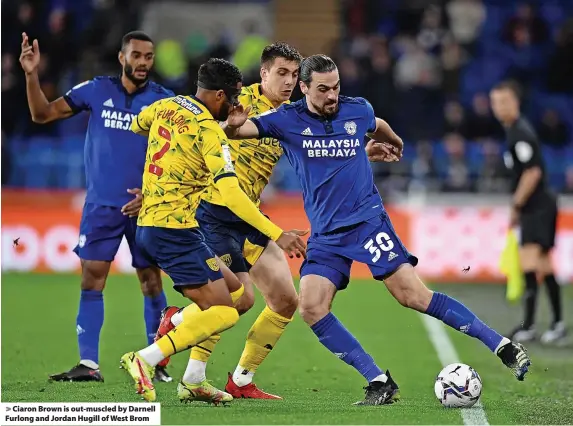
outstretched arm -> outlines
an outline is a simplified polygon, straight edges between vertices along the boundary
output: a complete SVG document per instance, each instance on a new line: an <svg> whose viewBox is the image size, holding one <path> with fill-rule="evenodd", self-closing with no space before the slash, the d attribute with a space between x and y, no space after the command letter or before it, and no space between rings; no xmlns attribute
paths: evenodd
<svg viewBox="0 0 573 426"><path fill-rule="evenodd" d="M259 138L259 131L256 125L252 121L248 119L249 112L251 111L251 107L249 106L245 108L241 105L237 105L231 110L227 119L222 125L222 127L227 137L231 139L242 139Z"/></svg>
<svg viewBox="0 0 573 426"><path fill-rule="evenodd" d="M73 115L73 110L67 102L65 98L61 97L52 102L48 101L41 88L37 70L40 62L40 54L38 41L35 39L30 47L27 34L23 33L22 38L20 62L26 77L26 88L29 107L33 121L37 123L45 123L69 117Z"/></svg>
<svg viewBox="0 0 573 426"><path fill-rule="evenodd" d="M215 130L204 128L202 135L203 142L201 146L203 157L207 166L214 178L214 183L225 205L240 218L276 242L291 257L296 256L306 256L305 250L306 246L299 237L307 232L295 231L285 232L266 217L249 198L240 187L234 168L229 147L222 135L220 129Z"/></svg>
<svg viewBox="0 0 573 426"><path fill-rule="evenodd" d="M246 120L243 125L237 126L230 125L228 120L222 124L222 128L229 139L248 139L259 138L259 131L257 127L251 120Z"/></svg>

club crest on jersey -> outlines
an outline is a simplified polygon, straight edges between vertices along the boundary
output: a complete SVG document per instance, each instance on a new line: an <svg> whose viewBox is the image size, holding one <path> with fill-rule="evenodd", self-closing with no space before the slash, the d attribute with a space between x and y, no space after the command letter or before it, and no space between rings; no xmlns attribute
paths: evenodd
<svg viewBox="0 0 573 426"><path fill-rule="evenodd" d="M206 260L206 263L211 270L216 272L220 270L219 265L216 259L214 258L210 258Z"/></svg>
<svg viewBox="0 0 573 426"><path fill-rule="evenodd" d="M349 135L353 135L356 134L357 128L357 126L355 122L353 121L349 121L344 124L344 128Z"/></svg>
<svg viewBox="0 0 573 426"><path fill-rule="evenodd" d="M230 267L232 262L232 258L230 254L225 254L221 256L220 257L220 258L227 267Z"/></svg>

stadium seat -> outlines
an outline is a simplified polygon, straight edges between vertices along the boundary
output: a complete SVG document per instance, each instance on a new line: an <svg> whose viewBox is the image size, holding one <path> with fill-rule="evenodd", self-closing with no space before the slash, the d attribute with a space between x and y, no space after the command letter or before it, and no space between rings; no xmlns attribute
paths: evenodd
<svg viewBox="0 0 573 426"><path fill-rule="evenodd" d="M57 141L53 138L39 136L41 137L34 137L29 140L27 149L25 155L26 159L25 161L27 165L25 175L25 186L35 188L48 188L51 186L52 174L54 171L54 160L58 153Z"/></svg>

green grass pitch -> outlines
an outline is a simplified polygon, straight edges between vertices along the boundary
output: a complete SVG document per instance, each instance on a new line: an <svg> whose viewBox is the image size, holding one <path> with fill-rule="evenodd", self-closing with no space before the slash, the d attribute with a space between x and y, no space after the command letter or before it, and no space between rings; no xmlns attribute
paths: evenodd
<svg viewBox="0 0 573 426"><path fill-rule="evenodd" d="M354 280L348 289L337 296L332 310L356 336L384 370L388 368L401 387L402 401L392 406L374 407L355 407L350 404L362 397L364 382L361 376L322 347L313 334L297 315L279 343L254 377L261 388L284 397L283 401L236 400L226 407L207 406L201 403L182 405L176 397L176 383L157 384L158 400L162 405L162 424L464 424L459 410L442 408L435 398L433 390L434 379L441 367L418 314L399 306L379 282ZM3 402L86 401L117 402L139 401L125 373L118 368L120 355L144 347L143 303L136 278L132 276L112 276L105 292L105 322L101 337L101 366L105 384L48 383L48 375L71 367L77 360L75 320L79 291L79 278L72 275L3 274L2 279L2 396ZM534 365L525 382L518 382L493 354L477 341L449 329L449 334L463 362L470 364L480 373L484 383L482 402L490 424L573 424L573 347L545 348L536 343L528 346ZM468 305L484 320L501 331L508 331L520 316L520 307L507 307L504 300L504 288L500 286L440 285L435 288L453 295ZM247 330L263 307L260 295L255 308L242 318L235 328L225 333L208 367L208 377L216 386L223 387L226 382L226 373L234 369L242 351ZM170 371L175 378L182 376L187 360L187 354L179 354L172 359ZM566 312L573 307L573 287L564 288ZM540 328L548 324L546 301L541 298ZM169 303L183 305L184 299L168 287Z"/></svg>

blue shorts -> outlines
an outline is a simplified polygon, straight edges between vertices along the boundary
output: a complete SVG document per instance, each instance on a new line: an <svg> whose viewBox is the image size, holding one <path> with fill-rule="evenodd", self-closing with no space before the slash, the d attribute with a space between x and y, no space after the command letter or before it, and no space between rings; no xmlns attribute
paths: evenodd
<svg viewBox="0 0 573 426"><path fill-rule="evenodd" d="M349 283L350 271L353 261L358 261L367 265L375 279L381 280L397 270L400 265L407 263L416 266L418 262L417 258L409 253L396 234L386 212L381 215L355 225L346 227L324 234L313 234L309 239L307 245L307 258L303 263L300 270L301 277L312 274L324 277L332 281L339 291L345 289Z"/></svg>
<svg viewBox="0 0 573 426"><path fill-rule="evenodd" d="M141 252L135 241L135 234L137 226L137 218L131 218L124 215L119 207L107 206L90 203L85 203L80 224L80 234L78 244L73 250L82 260L107 261L113 261L123 238L125 236L132 255L132 266L139 269L146 268L151 266Z"/></svg>
<svg viewBox="0 0 573 426"><path fill-rule="evenodd" d="M241 219L226 207L202 201L197 210L195 217L205 238L206 243L229 268L233 273L248 272L264 251L271 239Z"/></svg>
<svg viewBox="0 0 573 426"><path fill-rule="evenodd" d="M136 240L143 253L149 261L161 269L172 279L175 289L179 291L178 287L185 286L200 286L219 279L223 278L215 255L207 245L202 234L197 228L175 229L146 226L137 228L136 235Z"/></svg>

